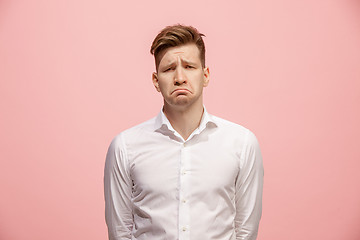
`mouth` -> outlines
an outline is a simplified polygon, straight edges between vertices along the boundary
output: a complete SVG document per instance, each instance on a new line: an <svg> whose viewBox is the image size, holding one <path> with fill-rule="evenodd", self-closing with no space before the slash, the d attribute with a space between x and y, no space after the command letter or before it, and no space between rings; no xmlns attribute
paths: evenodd
<svg viewBox="0 0 360 240"><path fill-rule="evenodd" d="M191 93L191 91L185 88L178 88L180 89L176 89L171 92L171 94L175 93L182 94Z"/></svg>

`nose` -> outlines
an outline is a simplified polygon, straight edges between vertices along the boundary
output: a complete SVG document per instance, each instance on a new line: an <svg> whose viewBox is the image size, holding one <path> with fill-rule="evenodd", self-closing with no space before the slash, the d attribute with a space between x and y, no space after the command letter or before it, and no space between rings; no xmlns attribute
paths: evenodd
<svg viewBox="0 0 360 240"><path fill-rule="evenodd" d="M175 75L174 80L175 85L180 85L186 83L187 79L186 81L186 76L182 68L181 67L177 67L175 71Z"/></svg>

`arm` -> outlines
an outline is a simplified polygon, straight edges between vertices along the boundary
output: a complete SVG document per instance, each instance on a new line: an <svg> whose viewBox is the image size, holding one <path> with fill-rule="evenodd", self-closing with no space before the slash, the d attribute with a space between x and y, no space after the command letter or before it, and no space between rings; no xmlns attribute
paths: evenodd
<svg viewBox="0 0 360 240"><path fill-rule="evenodd" d="M131 181L125 146L121 134L114 139L110 145L107 153L104 174L104 184L105 206L105 217L108 230L108 234L109 240L122 240L131 239L131 234L133 222L131 196L132 190L132 179Z"/></svg>
<svg viewBox="0 0 360 240"><path fill-rule="evenodd" d="M262 202L263 180L264 173L261 153L258 142L254 134L249 131L244 148L241 153L240 162L240 172L236 182L236 197L235 195L236 213L235 219L236 237L237 240L256 240L260 220L262 212Z"/></svg>

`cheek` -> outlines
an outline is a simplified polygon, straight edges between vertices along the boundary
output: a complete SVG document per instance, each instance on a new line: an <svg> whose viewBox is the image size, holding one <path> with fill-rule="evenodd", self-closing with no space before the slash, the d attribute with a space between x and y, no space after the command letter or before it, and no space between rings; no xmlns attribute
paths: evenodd
<svg viewBox="0 0 360 240"><path fill-rule="evenodd" d="M204 78L203 75L199 74L196 76L196 80L197 80L194 84L198 85L199 86L203 86L204 82Z"/></svg>
<svg viewBox="0 0 360 240"><path fill-rule="evenodd" d="M169 86L168 82L164 81L159 81L159 87L161 92L162 92L166 91L169 87L168 84Z"/></svg>

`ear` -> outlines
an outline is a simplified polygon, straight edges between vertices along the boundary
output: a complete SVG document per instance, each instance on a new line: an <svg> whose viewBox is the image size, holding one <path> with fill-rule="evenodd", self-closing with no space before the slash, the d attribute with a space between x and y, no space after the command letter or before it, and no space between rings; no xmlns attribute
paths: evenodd
<svg viewBox="0 0 360 240"><path fill-rule="evenodd" d="M203 85L204 87L208 86L210 78L210 74L209 67L205 67L204 70L204 81Z"/></svg>
<svg viewBox="0 0 360 240"><path fill-rule="evenodd" d="M153 84L157 91L160 92L159 82L158 81L158 77L156 72L153 72L152 77Z"/></svg>

